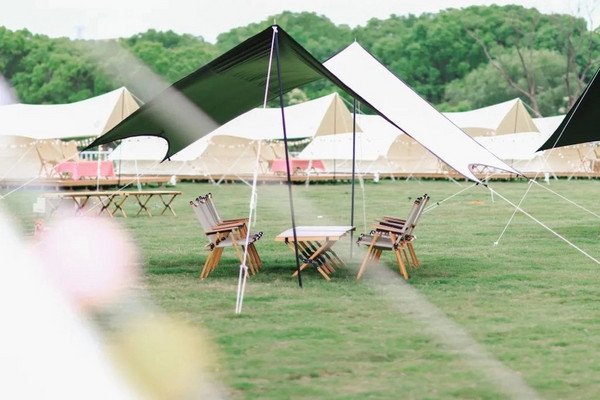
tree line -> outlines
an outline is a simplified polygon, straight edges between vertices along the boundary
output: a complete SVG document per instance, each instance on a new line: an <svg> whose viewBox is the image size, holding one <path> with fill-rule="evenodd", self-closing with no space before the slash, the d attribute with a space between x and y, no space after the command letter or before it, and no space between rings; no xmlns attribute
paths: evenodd
<svg viewBox="0 0 600 400"><path fill-rule="evenodd" d="M346 25L337 25L325 16L309 12L296 13L288 12L220 34L214 44L192 35L152 30L129 37L112 40L71 40L67 38L51 38L24 30L12 31L0 26L0 73L13 87L21 102L35 104L53 104L77 101L101 94L125 85L143 101L270 25L273 19L319 60L324 61L355 40L441 111L461 111L477 108L520 97L535 116L549 116L566 112L577 98L600 64L599 32L589 30L585 18L559 14L545 15L536 10L514 5L502 6L493 5L444 10L437 13L402 16L393 15L385 19L371 19L363 26L352 28ZM313 98L329 93L336 89L324 79L289 93L285 101L291 103Z"/></svg>

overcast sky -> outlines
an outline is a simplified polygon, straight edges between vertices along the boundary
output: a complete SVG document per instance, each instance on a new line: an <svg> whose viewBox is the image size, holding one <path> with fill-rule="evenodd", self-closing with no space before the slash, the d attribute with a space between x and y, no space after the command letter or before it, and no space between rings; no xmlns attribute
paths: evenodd
<svg viewBox="0 0 600 400"><path fill-rule="evenodd" d="M392 14L401 15L413 14L418 15L424 12L434 12L448 8L462 8L470 5L515 4L536 8L545 13L565 13L580 16L597 26L600 21L600 8L597 0L505 0L493 1L479 0L277 0L92 0L14 0L3 6L0 12L0 24L12 30L27 28L31 32L55 37L66 36L71 38L100 39L126 37L152 29L161 30L172 30L180 34L187 33L202 37L209 42L215 42L217 35L233 28L262 21L269 17L286 10L297 12L309 11L326 16L336 24L346 24L352 27L363 25L371 18L385 19Z"/></svg>

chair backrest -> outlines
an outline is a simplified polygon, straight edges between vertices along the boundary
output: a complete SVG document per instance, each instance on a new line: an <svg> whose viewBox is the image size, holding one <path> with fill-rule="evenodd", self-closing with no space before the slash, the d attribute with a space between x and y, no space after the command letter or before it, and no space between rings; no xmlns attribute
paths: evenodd
<svg viewBox="0 0 600 400"><path fill-rule="evenodd" d="M213 218L216 222L215 221L215 225L222 222L222 220L214 202L212 197L212 193L207 193L205 197L205 202L207 206L208 210L211 214Z"/></svg>
<svg viewBox="0 0 600 400"><path fill-rule="evenodd" d="M399 235L399 239L407 234L406 233L414 223L415 219L416 219L420 209L423 201L423 197L418 197L414 202L404 223L401 230L402 231Z"/></svg>
<svg viewBox="0 0 600 400"><path fill-rule="evenodd" d="M206 197L200 196L193 201L190 201L190 205L191 205L194 211L197 218L205 231L209 231L217 224L208 208L206 201Z"/></svg>
<svg viewBox="0 0 600 400"><path fill-rule="evenodd" d="M420 200L419 204L416 211L413 219L410 224L406 223L407 227L406 232L405 230L404 236L406 237L410 236L417 225L418 222L430 198L431 197L426 194L425 194L419 198Z"/></svg>
<svg viewBox="0 0 600 400"><path fill-rule="evenodd" d="M62 155L65 161L73 161L77 162L81 161L81 159L79 155L79 150L78 150L76 142L73 140L67 142L63 142L61 147Z"/></svg>
<svg viewBox="0 0 600 400"><path fill-rule="evenodd" d="M396 239L393 245L399 245L402 240L406 237L408 231L413 224L416 217L419 211L423 198L419 196L414 202L404 223L399 227L399 231L393 230L394 234L396 235Z"/></svg>
<svg viewBox="0 0 600 400"><path fill-rule="evenodd" d="M44 163L57 164L65 160L61 150L52 143L48 141L41 141L36 143L35 147L41 162Z"/></svg>

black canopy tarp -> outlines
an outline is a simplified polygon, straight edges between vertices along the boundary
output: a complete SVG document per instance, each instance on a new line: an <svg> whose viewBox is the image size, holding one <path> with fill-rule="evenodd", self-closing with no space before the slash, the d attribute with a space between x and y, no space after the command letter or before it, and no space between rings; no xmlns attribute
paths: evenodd
<svg viewBox="0 0 600 400"><path fill-rule="evenodd" d="M558 127L550 137L538 150L539 151L565 146L596 141L600 141L600 86L599 69Z"/></svg>
<svg viewBox="0 0 600 400"><path fill-rule="evenodd" d="M277 33L281 72L279 81L276 62L272 62L268 88L268 99L272 99L295 88L323 78L327 78L348 93L367 103L339 80L279 26L274 25L245 41L174 84L148 102L114 128L91 143L89 148L133 136L150 135L166 138L169 147L165 159L171 156L216 128L243 113L262 104L265 95L274 29ZM278 82L282 82L281 92Z"/></svg>

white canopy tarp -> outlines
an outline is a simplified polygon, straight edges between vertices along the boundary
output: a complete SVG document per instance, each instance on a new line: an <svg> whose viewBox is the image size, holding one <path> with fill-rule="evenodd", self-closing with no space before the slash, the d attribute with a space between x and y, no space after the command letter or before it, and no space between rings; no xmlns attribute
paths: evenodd
<svg viewBox="0 0 600 400"><path fill-rule="evenodd" d="M472 136L482 136L497 135L513 133L538 131L538 129L522 101L518 98L512 100L473 110L462 112L448 112L443 114L466 133Z"/></svg>
<svg viewBox="0 0 600 400"><path fill-rule="evenodd" d="M476 182L482 182L475 175L472 168L479 165L514 173L519 173L470 137L390 71L362 47L355 42L323 64L344 83L369 103L379 113L386 116L389 121L406 133L463 176Z"/></svg>
<svg viewBox="0 0 600 400"><path fill-rule="evenodd" d="M140 107L132 95L124 86L108 93L77 102L65 104L38 105L26 104L12 104L0 106L0 136L21 136L37 140L54 139L63 139L81 137L96 137L105 133L134 111Z"/></svg>

